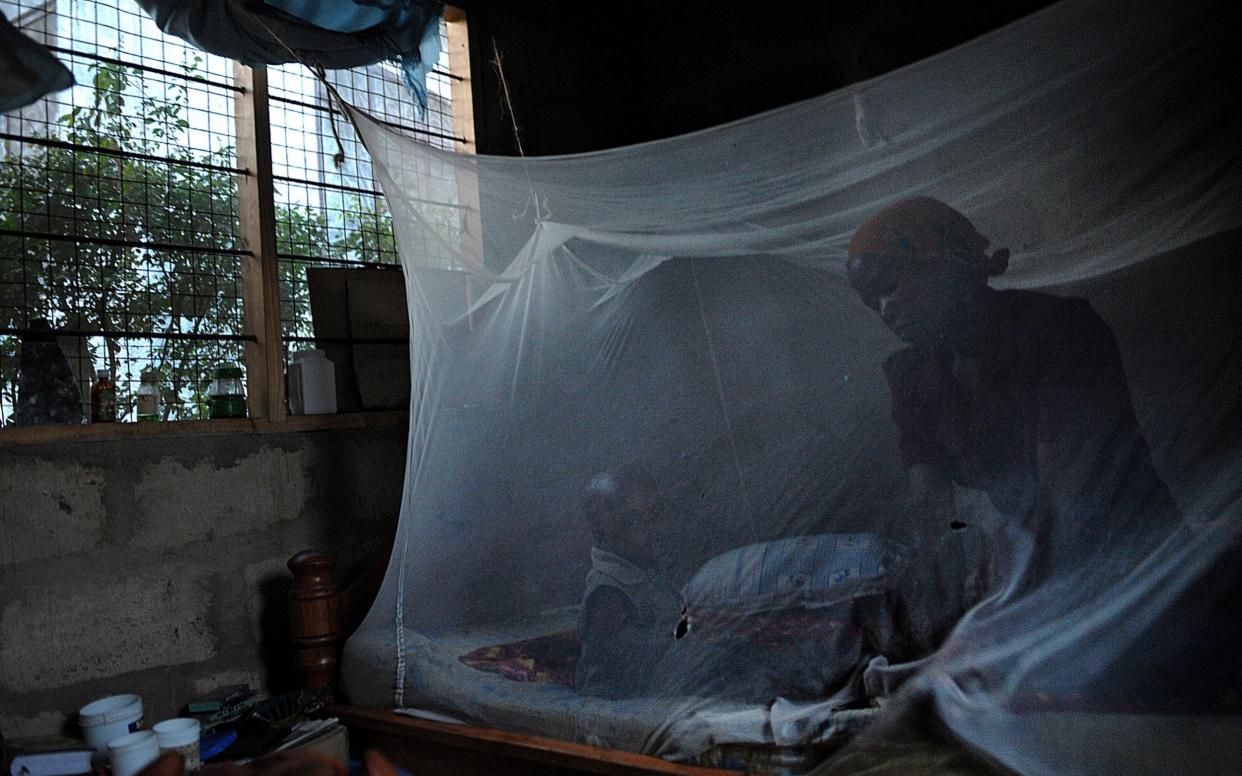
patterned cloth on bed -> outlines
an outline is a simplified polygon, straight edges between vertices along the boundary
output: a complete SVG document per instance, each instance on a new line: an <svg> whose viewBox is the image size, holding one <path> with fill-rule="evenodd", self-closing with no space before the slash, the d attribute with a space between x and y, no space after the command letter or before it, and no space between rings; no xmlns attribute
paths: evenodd
<svg viewBox="0 0 1242 776"><path fill-rule="evenodd" d="M847 674L861 664L864 657L853 650L841 650L841 644L857 644L858 625L847 617L832 616L828 610L793 610L719 620L707 620L685 641L675 644L670 636L669 655L662 668L671 675L664 690L675 693L689 693L693 688L685 686L685 677L693 675L693 666L685 665L710 658L713 664L727 654L750 669L759 671L770 681L773 669L778 665L797 664L801 673L814 668L815 675L800 682L815 690L822 689L819 661L810 659L832 654ZM458 657L461 664L517 682L560 684L572 688L581 644L576 631L562 631L532 638L480 647ZM707 662L703 668L713 671L719 667Z"/></svg>
<svg viewBox="0 0 1242 776"><path fill-rule="evenodd" d="M497 674L507 679L520 682L551 682L573 687L577 662L580 654L580 640L576 631L565 631L519 641L482 647L457 658L464 664L479 670Z"/></svg>

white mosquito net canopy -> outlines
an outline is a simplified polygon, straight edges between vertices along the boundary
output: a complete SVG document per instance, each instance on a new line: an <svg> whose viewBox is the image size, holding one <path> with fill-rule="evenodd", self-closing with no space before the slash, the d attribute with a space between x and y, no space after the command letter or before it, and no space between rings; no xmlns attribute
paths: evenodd
<svg viewBox="0 0 1242 776"><path fill-rule="evenodd" d="M399 136L360 112L354 114L391 209L405 269L411 343L411 414L404 498L395 548L380 596L345 652L344 690L353 701L685 760L720 763L753 751L825 753L849 738L882 743L886 722L912 711L993 764L1025 773L1166 772L1167 763L1123 755L1150 720L1188 712L1219 720L1242 712L1230 585L1242 490L1239 95L1233 72L1240 15L1235 3L1066 1L985 37L875 80L732 124L658 142L575 156L524 159L449 154ZM1210 757L1176 736L1165 742L1179 758Z"/></svg>

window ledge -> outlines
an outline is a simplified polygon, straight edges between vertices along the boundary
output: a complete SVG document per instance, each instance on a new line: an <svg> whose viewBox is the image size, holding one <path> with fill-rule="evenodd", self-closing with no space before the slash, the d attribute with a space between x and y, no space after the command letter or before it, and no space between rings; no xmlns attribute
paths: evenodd
<svg viewBox="0 0 1242 776"><path fill-rule="evenodd" d="M111 423L9 427L0 430L0 446L47 444L66 442L88 442L124 439L155 439L246 434L274 434L308 432L337 429L388 427L408 424L409 413L405 411L373 411L341 414L290 416L280 421L264 419L226 419L147 423Z"/></svg>

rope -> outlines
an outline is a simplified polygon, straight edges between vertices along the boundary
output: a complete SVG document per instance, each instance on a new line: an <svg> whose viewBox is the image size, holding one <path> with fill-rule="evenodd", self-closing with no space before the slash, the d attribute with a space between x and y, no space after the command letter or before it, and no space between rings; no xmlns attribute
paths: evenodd
<svg viewBox="0 0 1242 776"><path fill-rule="evenodd" d="M342 166L345 160L346 155L344 147L336 125L336 111L328 110L329 126L334 139L338 147L338 151L333 157L334 166L339 170ZM325 69L320 65L316 65L311 69L322 83L327 84L326 73Z"/></svg>
<svg viewBox="0 0 1242 776"><path fill-rule="evenodd" d="M491 40L493 51L493 66L501 83L502 94L511 123L517 149L519 156L525 158L520 132L520 128L516 121L516 116L512 105L510 88L504 72L502 58L494 36Z"/></svg>
<svg viewBox="0 0 1242 776"><path fill-rule="evenodd" d="M491 40L493 51L492 65L500 82L502 95L510 121L519 157L525 161L526 157L522 142L520 129L512 103L510 86L504 71L502 56L494 36ZM545 198L541 200L536 191L528 169L524 162L523 169L529 189L529 196L520 209L511 214L516 221L525 217L533 202L536 208L536 222L550 219L551 213Z"/></svg>
<svg viewBox="0 0 1242 776"><path fill-rule="evenodd" d="M296 61L312 72L324 86L330 97L335 100L341 112L350 122L362 138L362 133L349 108L348 104L341 96L334 86L326 78L326 73L321 66L309 63L280 37L266 22L260 15L250 12L253 17L291 56ZM332 127L333 133L337 140L340 151L338 155L334 157L334 161L339 157L343 163L344 155L344 150L333 122ZM341 166L339 161L336 166ZM330 116L333 111L329 110Z"/></svg>

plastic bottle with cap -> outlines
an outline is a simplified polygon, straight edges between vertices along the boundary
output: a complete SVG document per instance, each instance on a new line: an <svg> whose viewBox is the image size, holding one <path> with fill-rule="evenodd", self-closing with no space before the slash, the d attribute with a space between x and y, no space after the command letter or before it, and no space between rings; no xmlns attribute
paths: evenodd
<svg viewBox="0 0 1242 776"><path fill-rule="evenodd" d="M337 411L335 375L335 365L327 357L323 350L313 349L291 354L288 372L288 394L290 410L292 415L332 414Z"/></svg>
<svg viewBox="0 0 1242 776"><path fill-rule="evenodd" d="M117 418L116 407L116 388L108 369L99 369L96 373L96 380L91 389L91 423L110 422L115 422Z"/></svg>
<svg viewBox="0 0 1242 776"><path fill-rule="evenodd" d="M137 422L156 422L160 420L160 373L153 369L146 369L141 374L141 382L137 394Z"/></svg>

